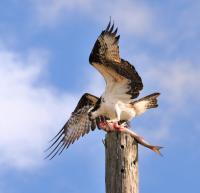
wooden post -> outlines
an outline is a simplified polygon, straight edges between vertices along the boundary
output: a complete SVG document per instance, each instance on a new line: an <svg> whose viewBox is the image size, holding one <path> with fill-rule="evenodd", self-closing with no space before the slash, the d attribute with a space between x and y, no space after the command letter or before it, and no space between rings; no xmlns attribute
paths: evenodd
<svg viewBox="0 0 200 193"><path fill-rule="evenodd" d="M134 138L129 135L130 134L114 132L109 132L111 133L106 134L105 144L106 164L106 174L105 178L106 184L106 193L138 193L138 145Z"/></svg>

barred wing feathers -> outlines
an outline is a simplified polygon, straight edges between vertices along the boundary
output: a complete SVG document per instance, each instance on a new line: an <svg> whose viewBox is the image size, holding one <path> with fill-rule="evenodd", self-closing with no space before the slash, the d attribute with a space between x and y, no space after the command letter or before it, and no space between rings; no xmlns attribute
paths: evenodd
<svg viewBox="0 0 200 193"><path fill-rule="evenodd" d="M106 61L113 61L120 62L121 60L119 54L119 47L118 43L120 36L121 35L116 36L118 28L117 30L117 27L113 33L114 25L114 24L111 26L110 27L111 23L110 21L106 29L102 31L95 44L89 58L90 63L96 62L97 63L103 63Z"/></svg>
<svg viewBox="0 0 200 193"><path fill-rule="evenodd" d="M119 51L119 46L118 44L120 36L117 36L117 27L114 31L114 23L111 27L111 21L105 30L103 30L98 38L95 43L89 58L90 63L102 74L106 82L106 86L105 95L116 96L118 100L124 100L126 101L138 97L140 90L142 90L143 86L142 80L133 65L132 65L127 61L120 58Z"/></svg>
<svg viewBox="0 0 200 193"><path fill-rule="evenodd" d="M63 151L64 149L69 147L69 145L74 143L75 141L76 140L88 133L89 133L90 130L94 130L96 127L96 123L94 119L94 121L90 121L88 115L88 110L95 105L98 99L97 97L87 93L82 96L77 105L71 116L64 126L63 127L58 133L51 141L52 144L50 146L46 151L47 151L51 150L49 154L45 157L51 159L58 154L60 155Z"/></svg>

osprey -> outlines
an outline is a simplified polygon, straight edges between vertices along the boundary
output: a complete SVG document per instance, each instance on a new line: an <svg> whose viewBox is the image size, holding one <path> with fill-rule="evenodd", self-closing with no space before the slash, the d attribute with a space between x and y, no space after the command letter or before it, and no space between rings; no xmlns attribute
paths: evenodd
<svg viewBox="0 0 200 193"><path fill-rule="evenodd" d="M128 128L128 122L132 120L133 118L142 114L148 109L158 107L157 98L160 93L154 93L140 99L135 100L139 95L140 92L143 88L142 80L133 65L132 65L127 61L121 58L119 54L119 47L118 42L121 35L117 35L117 28L114 30L114 22L111 27L111 20L106 29L102 31L95 43L89 58L90 64L98 70L104 78L106 83L105 90L100 98L88 93L87 93L82 96L75 109L72 113L70 118L59 132L51 141L52 143L47 150L53 148L49 154L45 157L52 159L56 154L60 154L76 140L83 136L91 130L93 130L97 127L106 131L118 131L130 133L139 143L151 149L160 155L160 146L152 146L141 137L129 129Z"/></svg>

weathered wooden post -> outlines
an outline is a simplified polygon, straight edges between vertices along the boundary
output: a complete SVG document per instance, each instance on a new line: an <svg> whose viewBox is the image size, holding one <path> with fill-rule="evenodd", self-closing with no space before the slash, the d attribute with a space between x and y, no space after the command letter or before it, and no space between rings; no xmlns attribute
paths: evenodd
<svg viewBox="0 0 200 193"><path fill-rule="evenodd" d="M138 145L134 138L130 136L130 134L125 133L111 132L107 134L106 135L105 143L106 169L105 179L106 183L106 193L138 193Z"/></svg>

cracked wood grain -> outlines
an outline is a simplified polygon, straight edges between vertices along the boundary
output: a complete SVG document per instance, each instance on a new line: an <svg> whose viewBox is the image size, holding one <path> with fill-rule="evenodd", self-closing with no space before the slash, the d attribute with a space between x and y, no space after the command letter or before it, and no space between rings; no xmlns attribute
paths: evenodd
<svg viewBox="0 0 200 193"><path fill-rule="evenodd" d="M125 133L111 132L107 134L106 135L105 142L106 170L106 174L105 178L106 184L106 193L138 193L138 145L134 138L130 136L130 134Z"/></svg>

